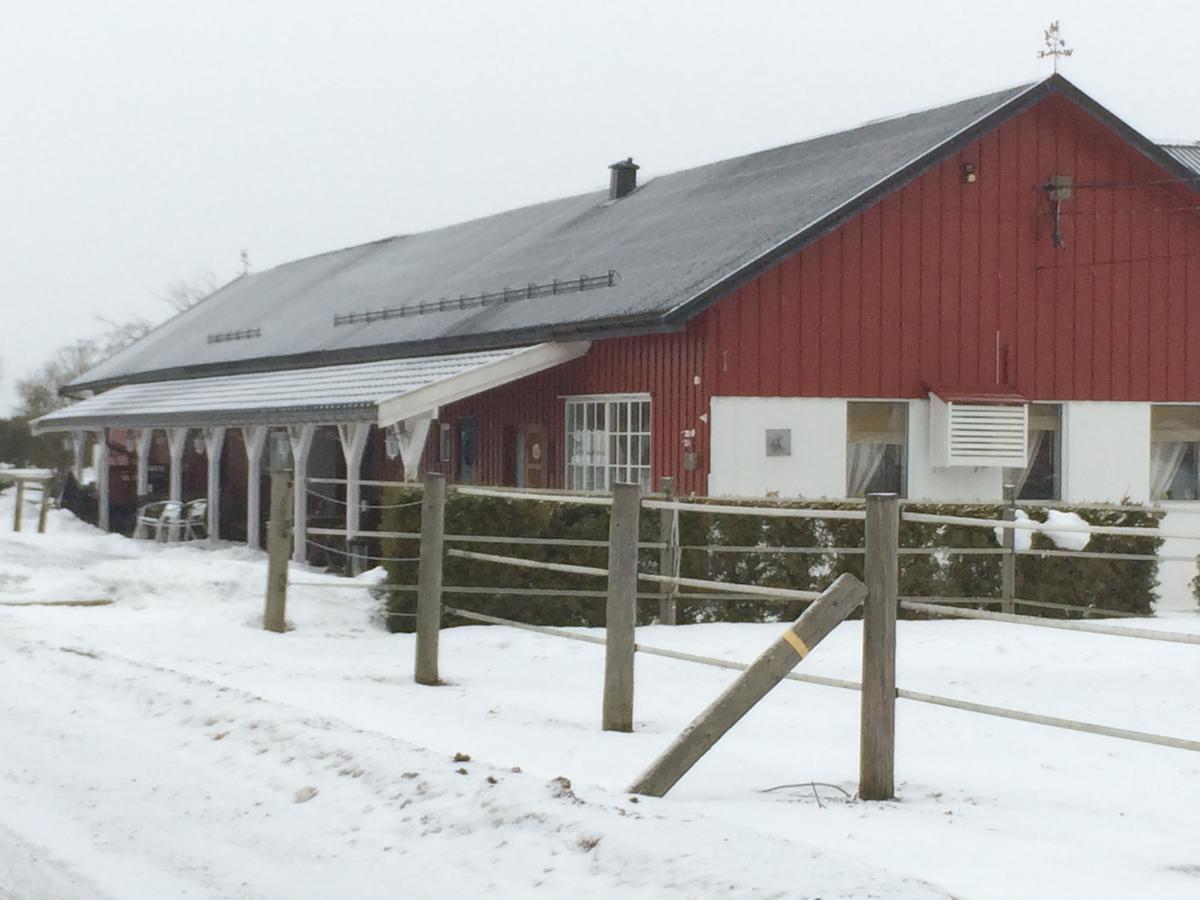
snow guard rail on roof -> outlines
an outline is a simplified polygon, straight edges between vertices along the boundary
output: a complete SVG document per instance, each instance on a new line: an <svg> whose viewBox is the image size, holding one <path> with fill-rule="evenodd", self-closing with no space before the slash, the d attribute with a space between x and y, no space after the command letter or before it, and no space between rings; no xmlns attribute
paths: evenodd
<svg viewBox="0 0 1200 900"><path fill-rule="evenodd" d="M524 288L515 289L505 288L501 291L449 299L443 298L437 301L423 301L418 304L398 306L345 314L334 314L334 326L365 323L452 310L462 310L546 296L582 292L600 288L613 287L619 280L621 275L611 268L605 275L593 276L582 275L576 279L561 281L557 279L541 284L531 283Z"/></svg>

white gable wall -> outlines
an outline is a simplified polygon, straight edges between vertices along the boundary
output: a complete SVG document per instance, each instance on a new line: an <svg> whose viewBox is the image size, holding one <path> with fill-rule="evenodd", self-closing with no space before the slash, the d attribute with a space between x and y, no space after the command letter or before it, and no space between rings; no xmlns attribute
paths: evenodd
<svg viewBox="0 0 1200 900"><path fill-rule="evenodd" d="M846 473L846 402L840 398L814 398L713 397L711 407L711 452L709 494L719 496L760 496L775 495L787 497L840 498L845 495ZM766 429L791 429L791 455L768 457L766 453Z"/></svg>
<svg viewBox="0 0 1200 900"><path fill-rule="evenodd" d="M710 495L844 498L846 474L846 399L831 398L714 397L711 405L712 439L709 491ZM1150 459L1150 403L1092 401L1063 403L1063 503L1149 501ZM913 400L909 402L908 465L908 497L938 501L998 501L1002 499L1002 468L931 467L928 400ZM1196 609L1189 583L1196 571L1194 562L1160 562L1159 609ZM1164 518L1164 526L1174 531L1200 532L1200 504L1173 504L1180 510ZM791 428L791 456L766 456L766 429ZM1164 554L1192 554L1200 550L1200 542L1172 540L1164 543Z"/></svg>
<svg viewBox="0 0 1200 900"><path fill-rule="evenodd" d="M1150 405L1146 403L1103 401L1063 403L1063 499L1068 502L1121 502L1124 497L1134 503L1145 503L1149 498L1150 460Z"/></svg>

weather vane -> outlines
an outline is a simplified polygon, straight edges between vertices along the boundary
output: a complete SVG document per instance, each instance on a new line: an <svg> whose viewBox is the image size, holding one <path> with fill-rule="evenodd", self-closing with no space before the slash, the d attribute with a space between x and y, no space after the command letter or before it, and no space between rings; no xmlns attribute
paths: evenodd
<svg viewBox="0 0 1200 900"><path fill-rule="evenodd" d="M1053 59L1054 72L1057 73L1059 57L1069 57L1073 55L1073 49L1067 48L1065 40L1060 33L1060 22L1055 19L1044 32L1044 40L1047 49L1038 52L1038 59L1049 57Z"/></svg>

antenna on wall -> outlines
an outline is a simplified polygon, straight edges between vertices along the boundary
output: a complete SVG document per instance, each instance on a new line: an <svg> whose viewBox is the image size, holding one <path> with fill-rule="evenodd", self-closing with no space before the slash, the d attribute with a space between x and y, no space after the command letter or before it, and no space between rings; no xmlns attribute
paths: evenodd
<svg viewBox="0 0 1200 900"><path fill-rule="evenodd" d="M1073 55L1074 49L1067 48L1065 40L1060 34L1060 22L1055 19L1044 32L1045 49L1038 52L1038 59L1052 58L1053 62L1054 72L1058 72L1059 57L1069 57Z"/></svg>

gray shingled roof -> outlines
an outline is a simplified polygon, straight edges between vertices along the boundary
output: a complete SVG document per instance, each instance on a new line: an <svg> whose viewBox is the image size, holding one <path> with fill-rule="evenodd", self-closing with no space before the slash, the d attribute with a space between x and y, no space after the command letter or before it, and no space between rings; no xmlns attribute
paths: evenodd
<svg viewBox="0 0 1200 900"><path fill-rule="evenodd" d="M222 371L294 367L505 346L674 327L785 252L793 252L969 140L1052 91L1061 91L1105 118L1144 151L1174 169L1183 167L1057 74L1037 84L1021 86L925 111L873 122L854 129L655 178L614 203L603 192L565 198L419 234L397 237L312 257L241 277L80 378L78 384L101 388L126 381L186 377ZM620 273L615 287L336 327L335 315L606 273ZM262 336L210 343L207 335L258 328Z"/></svg>

